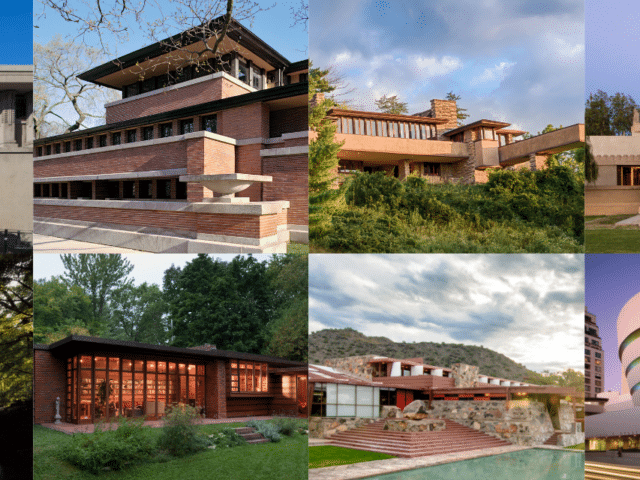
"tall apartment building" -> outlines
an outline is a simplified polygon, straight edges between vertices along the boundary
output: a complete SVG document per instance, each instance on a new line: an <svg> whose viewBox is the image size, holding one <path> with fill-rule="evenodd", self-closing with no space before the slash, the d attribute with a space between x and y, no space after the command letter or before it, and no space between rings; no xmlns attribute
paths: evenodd
<svg viewBox="0 0 640 480"><path fill-rule="evenodd" d="M107 104L105 125L34 141L34 229L39 233L156 252L284 253L288 239L304 243L308 235L308 113L308 60L291 62L233 19L221 47L224 51L206 58L190 56L190 51L203 51L202 41L193 42L189 30L79 74L80 79L120 91L122 99ZM178 50L169 49L168 45L187 45ZM217 39L211 36L206 42L212 46ZM242 190L242 198L234 195Z"/></svg>
<svg viewBox="0 0 640 480"><path fill-rule="evenodd" d="M599 333L599 329L596 323L596 316L585 310L585 398L595 398L597 394L604 391L604 357L601 340Z"/></svg>

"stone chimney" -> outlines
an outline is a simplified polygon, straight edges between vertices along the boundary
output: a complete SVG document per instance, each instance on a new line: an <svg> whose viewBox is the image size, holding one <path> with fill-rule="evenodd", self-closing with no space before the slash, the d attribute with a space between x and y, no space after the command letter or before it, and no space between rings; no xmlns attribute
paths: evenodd
<svg viewBox="0 0 640 480"><path fill-rule="evenodd" d="M309 104L309 108L311 109L321 103L325 100L325 94L322 92L318 92L320 93L315 93L311 100Z"/></svg>
<svg viewBox="0 0 640 480"><path fill-rule="evenodd" d="M638 111L638 109L634 109L631 130L631 135L633 136L640 135L640 115Z"/></svg>
<svg viewBox="0 0 640 480"><path fill-rule="evenodd" d="M425 117L442 119L446 119L447 123L436 126L438 139L442 139L442 134L446 131L456 128L458 126L457 119L457 105L455 100L447 100L431 99L431 109L413 115Z"/></svg>
<svg viewBox="0 0 640 480"><path fill-rule="evenodd" d="M211 351L216 350L216 346L211 344L204 344L204 345L192 347L188 347L188 348L196 350L205 351Z"/></svg>
<svg viewBox="0 0 640 480"><path fill-rule="evenodd" d="M479 367L461 363L457 363L452 365L452 375L454 379L456 388L469 388L474 387L478 380L479 374Z"/></svg>

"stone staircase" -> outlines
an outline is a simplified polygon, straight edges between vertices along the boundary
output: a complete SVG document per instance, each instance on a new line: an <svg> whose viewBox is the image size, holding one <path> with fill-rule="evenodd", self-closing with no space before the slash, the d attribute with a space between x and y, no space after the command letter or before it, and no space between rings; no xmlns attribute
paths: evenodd
<svg viewBox="0 0 640 480"><path fill-rule="evenodd" d="M640 479L640 469L614 465L589 462L585 462L585 480L627 480L632 479L636 480Z"/></svg>
<svg viewBox="0 0 640 480"><path fill-rule="evenodd" d="M259 433L255 431L255 429L251 427L241 427L239 428L235 428L235 432L239 435L244 438L246 442L250 444L266 443L270 441Z"/></svg>
<svg viewBox="0 0 640 480"><path fill-rule="evenodd" d="M358 428L334 434L328 440L330 445L361 450L379 452L401 457L409 458L421 456L441 454L512 445L511 443L496 438L474 429L466 427L456 422L445 419L446 428L442 431L422 432L399 432L383 430L385 419Z"/></svg>
<svg viewBox="0 0 640 480"><path fill-rule="evenodd" d="M544 442L544 445L557 446L557 442L558 438L561 433L556 431L557 432L554 432L552 436Z"/></svg>

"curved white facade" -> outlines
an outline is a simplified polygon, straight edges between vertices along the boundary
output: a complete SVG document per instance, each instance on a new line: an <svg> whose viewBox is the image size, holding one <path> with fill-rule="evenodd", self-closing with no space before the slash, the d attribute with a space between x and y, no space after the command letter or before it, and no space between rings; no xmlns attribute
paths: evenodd
<svg viewBox="0 0 640 480"><path fill-rule="evenodd" d="M619 355L622 365L623 374L626 378L634 405L640 407L640 292L630 299L622 309L618 317L617 325L618 335Z"/></svg>

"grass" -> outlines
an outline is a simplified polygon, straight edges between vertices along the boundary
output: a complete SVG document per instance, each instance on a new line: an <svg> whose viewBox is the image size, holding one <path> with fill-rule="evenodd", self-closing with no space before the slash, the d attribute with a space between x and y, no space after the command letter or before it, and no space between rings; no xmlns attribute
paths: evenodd
<svg viewBox="0 0 640 480"><path fill-rule="evenodd" d="M351 464L376 460L395 458L394 456L376 452L371 452L332 446L315 446L309 448L309 469Z"/></svg>
<svg viewBox="0 0 640 480"><path fill-rule="evenodd" d="M640 230L636 229L594 229L596 230L587 229L585 232L585 249L586 253L640 253Z"/></svg>
<svg viewBox="0 0 640 480"><path fill-rule="evenodd" d="M304 255L308 255L309 253L309 246L310 245L292 242L287 245L287 253L297 254Z"/></svg>
<svg viewBox="0 0 640 480"><path fill-rule="evenodd" d="M613 225L618 222L638 215L634 214L619 214L617 215L612 215L604 216L606 215L594 216L585 216L585 220L586 226L607 225Z"/></svg>
<svg viewBox="0 0 640 480"><path fill-rule="evenodd" d="M34 448L34 480L56 480L62 478L69 480L94 480L98 478L124 480L159 480L224 478L231 480L278 480L283 479L302 480L308 478L308 437L297 433L290 437L284 436L279 443L268 443L248 445L225 449L210 450L181 458L163 457L152 459L146 464L132 466L122 471L105 472L97 476L81 470L64 462L58 457L57 450L65 447L71 440L71 436L35 425L33 434ZM200 427L201 431L206 434L215 433L226 428L243 426L243 423L208 425ZM152 429L156 439L161 429Z"/></svg>
<svg viewBox="0 0 640 480"><path fill-rule="evenodd" d="M585 449L585 444L583 443L571 446L564 447L567 449L579 450L584 451Z"/></svg>

